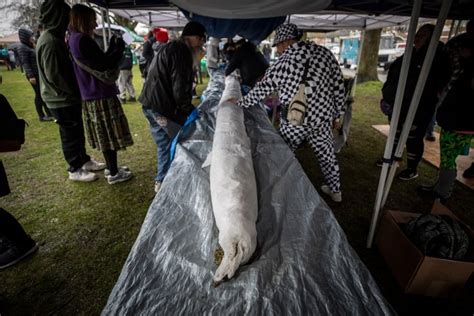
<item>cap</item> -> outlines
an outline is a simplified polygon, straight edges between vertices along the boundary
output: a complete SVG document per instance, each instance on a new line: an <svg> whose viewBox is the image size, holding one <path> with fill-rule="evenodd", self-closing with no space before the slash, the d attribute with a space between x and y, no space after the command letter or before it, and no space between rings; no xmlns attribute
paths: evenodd
<svg viewBox="0 0 474 316"><path fill-rule="evenodd" d="M278 27L275 31L276 33L272 46L276 46L278 44L284 41L294 39L298 39L299 35L299 31L296 25L294 24L288 23L290 24L283 24Z"/></svg>
<svg viewBox="0 0 474 316"><path fill-rule="evenodd" d="M195 36L206 37L206 31L203 25L197 22L193 21L186 23L181 35L182 37L187 36Z"/></svg>

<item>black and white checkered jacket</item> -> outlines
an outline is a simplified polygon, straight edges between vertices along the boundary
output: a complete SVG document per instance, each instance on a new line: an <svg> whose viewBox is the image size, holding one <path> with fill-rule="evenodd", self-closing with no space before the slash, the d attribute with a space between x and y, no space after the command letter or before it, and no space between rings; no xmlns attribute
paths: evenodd
<svg viewBox="0 0 474 316"><path fill-rule="evenodd" d="M305 92L308 105L308 109L306 115L304 125L309 126L317 126L323 123L328 122L338 118L345 109L345 95L343 79L338 62L330 51L324 47L310 42L301 41L288 47L275 63L268 68L264 77L238 104L244 107L249 107L259 103L264 98L275 90L278 91L280 100L283 106L287 108L290 102L296 93L303 76L305 64L308 58L311 58L308 71Z"/></svg>

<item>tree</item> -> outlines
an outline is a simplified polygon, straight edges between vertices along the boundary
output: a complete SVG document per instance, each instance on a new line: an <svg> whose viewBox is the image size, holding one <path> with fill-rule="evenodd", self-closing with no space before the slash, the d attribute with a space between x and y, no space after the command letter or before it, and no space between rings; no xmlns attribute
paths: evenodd
<svg viewBox="0 0 474 316"><path fill-rule="evenodd" d="M42 0L31 0L26 3L18 2L13 2L9 7L14 11L16 11L18 16L12 21L11 25L16 29L23 28L27 28L33 31L37 29L39 23L40 9L41 4Z"/></svg>
<svg viewBox="0 0 474 316"><path fill-rule="evenodd" d="M368 81L377 81L378 79L377 69L378 61L378 54L382 29L377 29L373 30L365 30L362 41L362 46L360 52L361 55L358 67L358 73L357 82L360 83Z"/></svg>

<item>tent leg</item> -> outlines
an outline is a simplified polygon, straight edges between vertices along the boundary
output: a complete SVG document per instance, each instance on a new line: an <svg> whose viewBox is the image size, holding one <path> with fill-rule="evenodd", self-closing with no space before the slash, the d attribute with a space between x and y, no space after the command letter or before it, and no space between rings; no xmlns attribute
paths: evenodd
<svg viewBox="0 0 474 316"><path fill-rule="evenodd" d="M442 5L435 28L433 32L423 64L411 102L407 116L403 127L395 154L395 158L398 159L402 157L403 151L416 114L417 110L426 82L430 70L436 53L439 40L452 0L445 0ZM388 179L389 183L384 190L385 191L384 195L387 196L394 177Z"/></svg>
<svg viewBox="0 0 474 316"><path fill-rule="evenodd" d="M102 9L101 11L102 13L102 31L103 39L104 51L107 51L108 47L108 42L106 37L105 20L105 10Z"/></svg>
<svg viewBox="0 0 474 316"><path fill-rule="evenodd" d="M413 45L407 45L403 59L399 81L397 87L397 89L389 134L385 148L384 155L384 160L378 186L372 219L366 244L367 248L371 248L379 216L383 194L388 172L388 163L392 158L392 153L397 126L400 114L401 106L405 89L405 85L408 74L409 61L410 61L413 49ZM422 0L415 0L413 6L409 28L409 32L407 40L407 43L413 43L417 24L421 9Z"/></svg>

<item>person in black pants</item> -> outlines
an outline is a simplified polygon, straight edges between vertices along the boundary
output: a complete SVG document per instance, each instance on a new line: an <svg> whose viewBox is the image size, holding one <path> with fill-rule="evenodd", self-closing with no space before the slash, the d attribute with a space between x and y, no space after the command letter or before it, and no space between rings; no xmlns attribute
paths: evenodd
<svg viewBox="0 0 474 316"><path fill-rule="evenodd" d="M42 96L55 119L59 127L64 157L69 165L68 172L70 181L90 182L98 179L97 175L91 171L105 170L105 164L92 159L86 154L84 129L82 116L81 99L71 60L64 39L69 19L70 7L62 1L52 0L47 0L42 3L40 11L41 15L40 21L45 28L38 40L36 49L39 77L42 87Z"/></svg>
<svg viewBox="0 0 474 316"><path fill-rule="evenodd" d="M24 29L20 29L18 33L20 38L21 44L18 48L18 52L21 64L25 72L26 76L30 83L35 93L35 105L38 116L40 121L52 121L53 119L48 108L46 106L45 102L41 99L40 83L38 77L38 70L34 45L33 39L33 34L30 30Z"/></svg>

